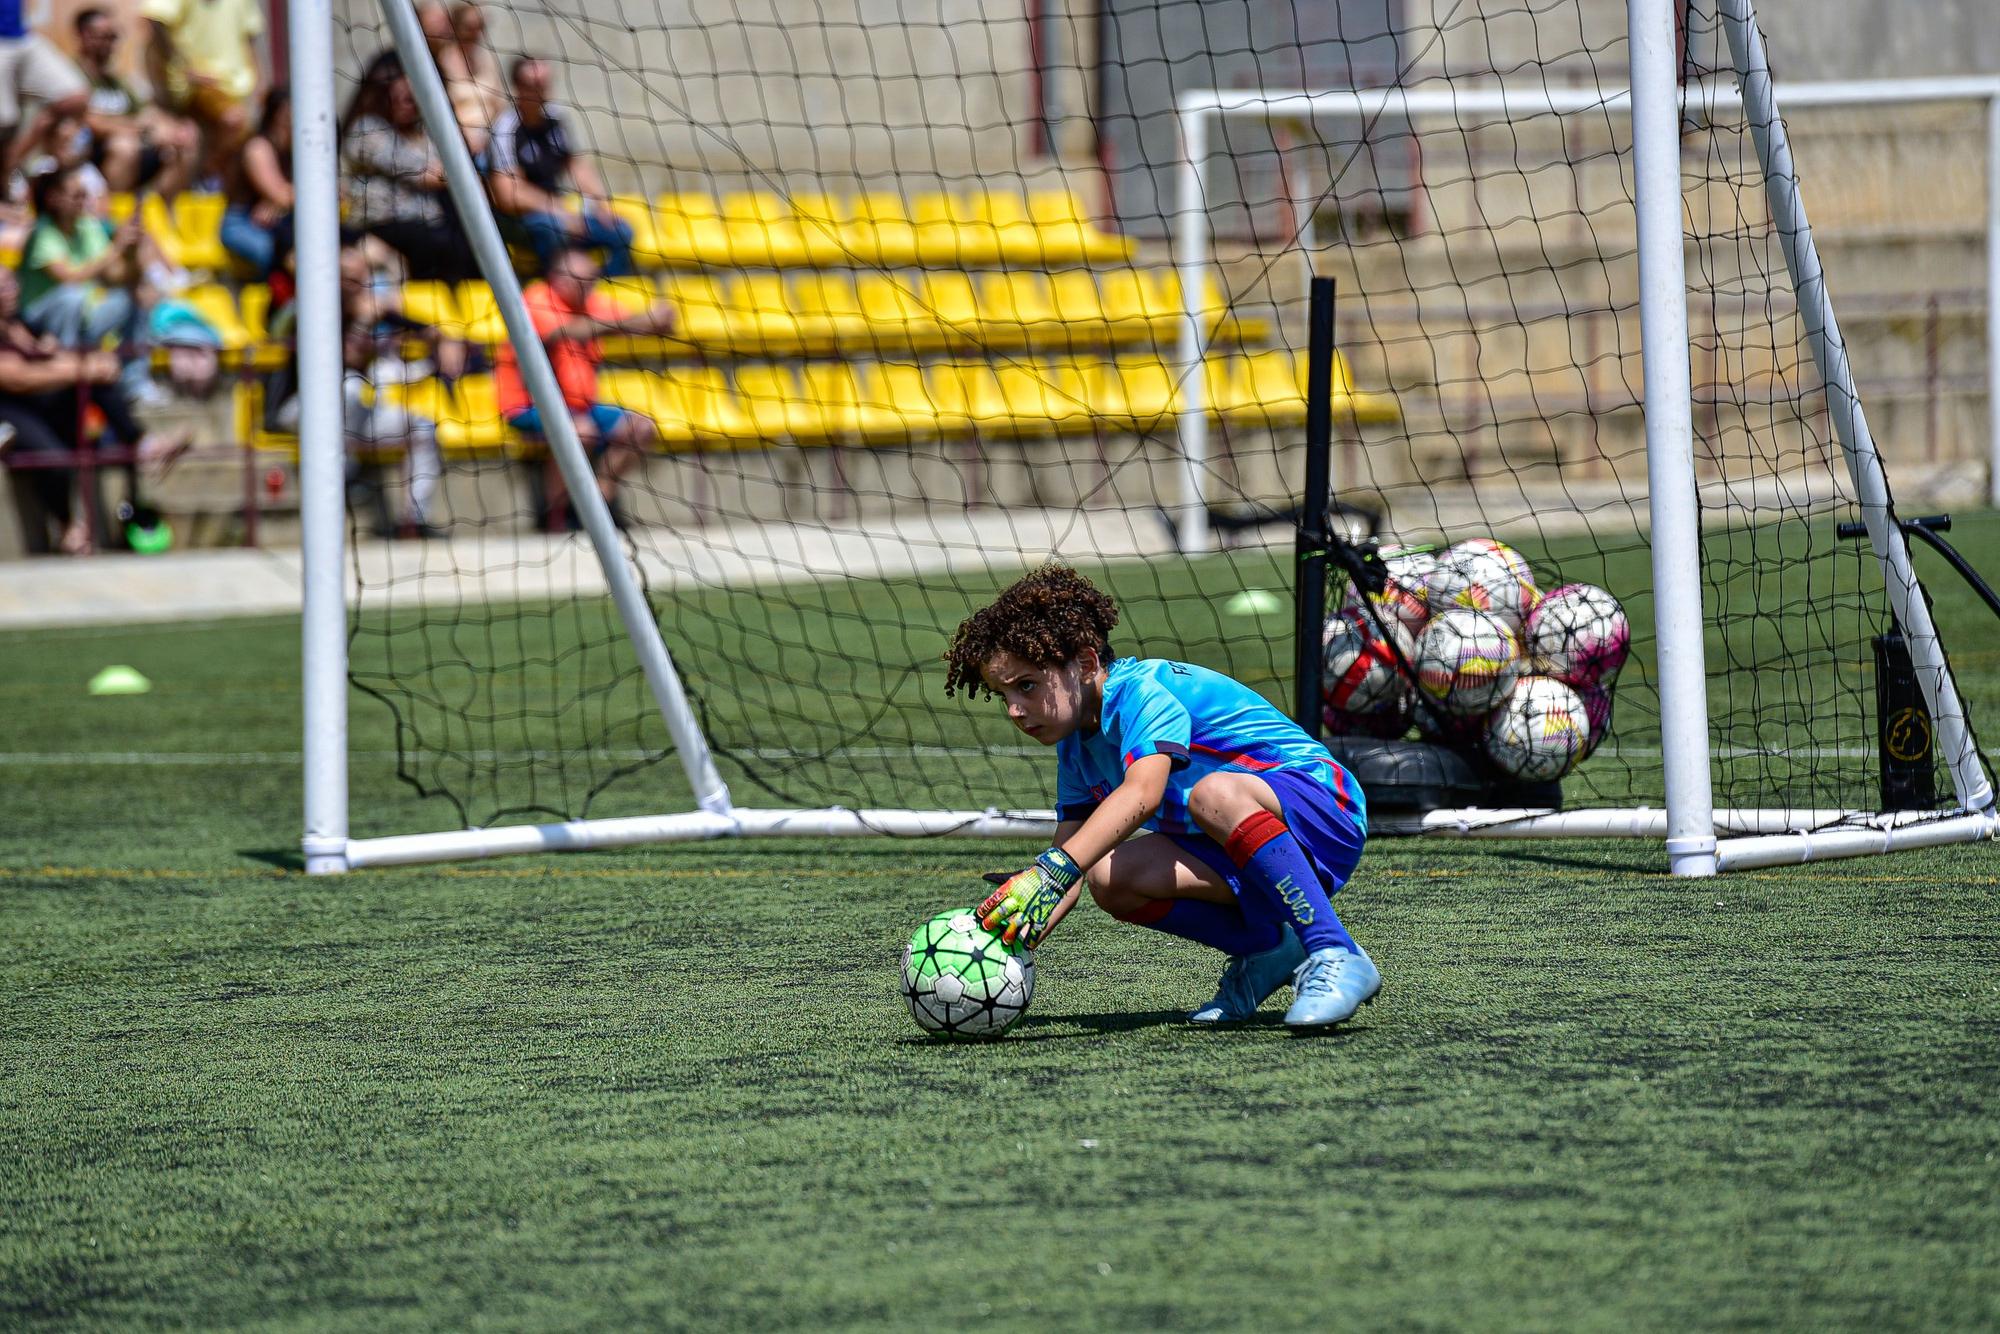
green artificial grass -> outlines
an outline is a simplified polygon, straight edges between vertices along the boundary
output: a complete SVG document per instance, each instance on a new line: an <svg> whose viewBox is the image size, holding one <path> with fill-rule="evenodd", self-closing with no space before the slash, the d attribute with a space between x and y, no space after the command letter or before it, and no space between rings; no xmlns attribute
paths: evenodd
<svg viewBox="0 0 2000 1334"><path fill-rule="evenodd" d="M1676 883L1653 844L1377 842L1338 907L1385 970L1382 1000L1334 1035L1302 1039L1265 1020L1232 1032L1191 1031L1180 1016L1212 991L1219 958L1084 910L1039 956L1036 1000L1013 1035L990 1045L926 1041L903 1012L894 964L904 939L930 913L980 896L979 871L1019 865L1033 846L962 841L708 844L307 878L299 874L297 624L246 622L7 635L0 648L0 1326L899 1328L1989 1328L2000 1321L2000 858L1980 846ZM356 700L355 832L401 832L445 823L389 771L394 735L380 709ZM1993 622L1938 580L1968 696L1994 702ZM82 683L120 661L155 681L144 697L88 698ZM672 808L678 772L670 759L615 808ZM1000 720L938 700L953 734L998 740ZM933 625L963 613L933 598Z"/></svg>

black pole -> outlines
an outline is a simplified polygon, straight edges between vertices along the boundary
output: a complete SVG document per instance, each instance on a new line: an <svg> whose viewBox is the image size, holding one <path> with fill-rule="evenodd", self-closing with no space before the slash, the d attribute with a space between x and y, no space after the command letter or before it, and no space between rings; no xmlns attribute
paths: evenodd
<svg viewBox="0 0 2000 1334"><path fill-rule="evenodd" d="M1327 517L1330 503L1331 400L1335 283L1329 276L1311 279L1309 308L1304 491L1296 542L1296 717L1300 726L1316 741L1322 733L1322 640L1326 614Z"/></svg>

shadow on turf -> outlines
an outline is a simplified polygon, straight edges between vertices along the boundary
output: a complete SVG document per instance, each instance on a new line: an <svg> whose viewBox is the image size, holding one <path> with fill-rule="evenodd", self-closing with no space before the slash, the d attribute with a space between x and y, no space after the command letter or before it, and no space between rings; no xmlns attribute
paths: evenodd
<svg viewBox="0 0 2000 1334"><path fill-rule="evenodd" d="M1282 1034L1293 1039L1320 1040L1345 1036L1355 1030L1345 1027L1327 1029L1291 1030L1283 1026L1283 1010L1267 1010L1242 1023L1207 1026L1190 1024L1183 1009L1128 1012L1039 1015L1025 1015L1005 1039L1012 1042L1072 1039L1164 1027L1178 1028L1192 1032Z"/></svg>
<svg viewBox="0 0 2000 1334"><path fill-rule="evenodd" d="M250 860L260 862L281 870L299 872L304 871L304 859L302 853L295 849L251 849L239 851L238 855Z"/></svg>

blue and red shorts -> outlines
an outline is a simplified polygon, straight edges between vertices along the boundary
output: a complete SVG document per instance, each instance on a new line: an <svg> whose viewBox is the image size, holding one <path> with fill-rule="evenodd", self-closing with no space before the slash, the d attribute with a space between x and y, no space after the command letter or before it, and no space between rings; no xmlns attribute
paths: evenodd
<svg viewBox="0 0 2000 1334"><path fill-rule="evenodd" d="M1354 872L1367 838L1365 808L1352 797L1353 781L1344 774L1337 776L1345 780L1344 791L1304 770L1280 769L1259 773L1279 798L1283 819L1312 862L1327 895L1337 894ZM1214 869L1236 897L1242 898L1241 871L1221 844L1199 832L1166 834L1176 845Z"/></svg>

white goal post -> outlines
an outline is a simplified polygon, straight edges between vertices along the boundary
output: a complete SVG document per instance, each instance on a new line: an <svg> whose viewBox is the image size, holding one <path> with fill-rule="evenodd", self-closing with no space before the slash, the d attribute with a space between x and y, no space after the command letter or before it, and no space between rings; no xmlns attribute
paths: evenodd
<svg viewBox="0 0 2000 1334"><path fill-rule="evenodd" d="M1697 508L1678 153L1682 102L1672 0L1627 0L1632 91L1578 93L1579 106L1630 105L1636 171L1647 445L1666 795L1665 810L1445 810L1399 825L1378 821L1381 832L1538 837L1628 836L1664 840L1674 874L1690 875L1994 837L2000 815L1887 496L1883 473L1853 388L1791 170L1789 153L1748 0L1721 0L1741 87L1714 95L1740 99L1755 130L1779 227L1838 430L1894 614L1905 631L1958 800L1955 812L1918 817L1862 811L1717 809L1711 796ZM749 836L969 835L1038 838L1054 830L1054 811L771 809L737 806L722 778L559 392L546 350L533 332L508 255L409 0L380 0L482 272L486 276L610 596L700 809L680 813L353 838L349 828L347 578L339 353L340 331L332 16L329 0L297 0L290 29L295 135L304 561L305 857L308 873L510 854ZM1392 89L1341 93L1203 94L1181 98L1178 110L1184 149L1174 215L1176 260L1188 309L1180 336L1180 538L1185 553L1206 548L1206 417L1201 405L1208 222L1199 173L1212 118L1308 112L1558 111L1560 95L1541 89L1520 104L1514 91ZM1939 83L1922 96L1985 97L1991 126L2000 129L2000 80ZM1993 379L2000 382L2000 354L1989 339ZM2000 273L1989 272L1989 301L2000 291ZM2000 220L2000 185L1994 186L1993 217Z"/></svg>

